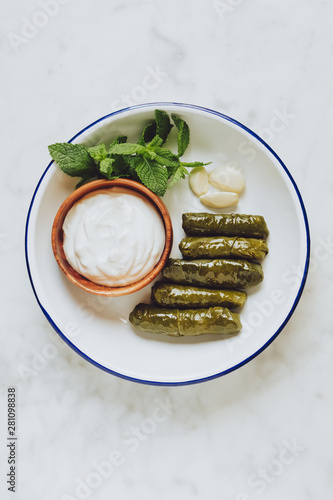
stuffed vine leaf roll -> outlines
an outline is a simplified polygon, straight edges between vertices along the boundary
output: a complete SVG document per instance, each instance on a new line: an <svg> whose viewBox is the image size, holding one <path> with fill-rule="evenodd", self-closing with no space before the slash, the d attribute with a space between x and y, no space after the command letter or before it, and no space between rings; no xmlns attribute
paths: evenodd
<svg viewBox="0 0 333 500"><path fill-rule="evenodd" d="M182 217L183 221L183 228L186 234L190 236L239 236L266 239L269 233L266 223L263 217L258 215L230 214L195 213L184 213Z"/></svg>
<svg viewBox="0 0 333 500"><path fill-rule="evenodd" d="M130 323L135 327L143 331L174 336L195 336L207 334L217 334L227 337L240 331L241 327L240 319L238 314L230 312L227 308L219 307L213 307L205 309L173 309L163 308L141 303L136 306L129 316Z"/></svg>
<svg viewBox="0 0 333 500"><path fill-rule="evenodd" d="M217 306L226 307L230 309L243 306L247 297L246 293L238 290L222 290L196 287L187 285L181 285L173 283L156 282L152 288L151 296L152 300L155 304L163 307L180 308L204 308Z"/></svg>
<svg viewBox="0 0 333 500"><path fill-rule="evenodd" d="M263 271L260 264L244 260L222 259L214 259L210 260L202 259L185 261L180 259L169 259L163 270L163 277L168 281L181 284L187 284L211 288L241 289L257 285L263 280Z"/></svg>
<svg viewBox="0 0 333 500"><path fill-rule="evenodd" d="M262 261L268 252L267 242L261 239L251 238L218 236L214 237L191 237L183 238L179 244L179 248L182 254L184 259L202 259L225 258L241 258L258 261Z"/></svg>

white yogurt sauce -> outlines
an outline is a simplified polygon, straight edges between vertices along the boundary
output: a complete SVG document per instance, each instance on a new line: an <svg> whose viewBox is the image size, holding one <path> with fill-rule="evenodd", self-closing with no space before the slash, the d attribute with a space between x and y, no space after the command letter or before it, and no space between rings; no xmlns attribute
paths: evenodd
<svg viewBox="0 0 333 500"><path fill-rule="evenodd" d="M107 286L123 286L136 282L148 274L159 261L165 246L165 231L162 218L155 208L144 196L124 188L113 188L108 190L103 189L90 193L75 203L68 213L63 223L64 239L63 245L66 258L72 267L82 275L93 282Z"/></svg>

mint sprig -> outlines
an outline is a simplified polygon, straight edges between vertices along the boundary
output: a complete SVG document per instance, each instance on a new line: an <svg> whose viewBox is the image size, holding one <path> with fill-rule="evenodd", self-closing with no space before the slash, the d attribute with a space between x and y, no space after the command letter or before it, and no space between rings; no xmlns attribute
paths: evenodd
<svg viewBox="0 0 333 500"><path fill-rule="evenodd" d="M88 153L88 148L82 145L79 145L67 143L56 143L48 147L51 156L65 174L74 177L90 177L96 174L96 166L92 156Z"/></svg>
<svg viewBox="0 0 333 500"><path fill-rule="evenodd" d="M105 178L109 180L126 177L140 182L159 196L163 196L166 190L188 174L188 168L207 165L210 163L194 162L187 163L179 161L185 152L190 142L190 132L187 123L181 118L173 114L171 116L177 130L177 141L178 153L176 154L163 146L173 127L168 114L162 110L155 110L154 120L145 126L137 143L127 143L127 136L118 136L107 146L103 143L90 147L68 143L57 143L49 146L49 151L53 159L63 172L74 177L81 177L77 187L93 180Z"/></svg>
<svg viewBox="0 0 333 500"><path fill-rule="evenodd" d="M102 143L95 146L91 147L88 148L88 152L91 157L92 157L96 164L97 165L101 163L103 161L108 157L108 153L106 147L104 143Z"/></svg>
<svg viewBox="0 0 333 500"><path fill-rule="evenodd" d="M152 191L157 195L162 197L165 193L167 188L168 178L168 173L166 169L161 165L155 163L155 162L144 157L142 157L137 160L135 168L137 174L141 182Z"/></svg>
<svg viewBox="0 0 333 500"><path fill-rule="evenodd" d="M170 122L170 119L168 115L165 111L156 109L155 112L156 131L156 135L160 137L163 141L163 143L165 142L173 126Z"/></svg>
<svg viewBox="0 0 333 500"><path fill-rule="evenodd" d="M154 122L149 123L143 130L139 140L138 144L144 145L152 141L156 135L156 130L157 128L156 121L152 121Z"/></svg>
<svg viewBox="0 0 333 500"><path fill-rule="evenodd" d="M189 144L190 140L190 131L188 126L186 122L174 114L171 114L172 118L178 130L177 142L178 148L178 156L181 157L185 152Z"/></svg>
<svg viewBox="0 0 333 500"><path fill-rule="evenodd" d="M113 158L105 158L101 160L99 168L100 168L100 173L104 175L109 180L113 179L112 178L113 170L113 166L116 160Z"/></svg>

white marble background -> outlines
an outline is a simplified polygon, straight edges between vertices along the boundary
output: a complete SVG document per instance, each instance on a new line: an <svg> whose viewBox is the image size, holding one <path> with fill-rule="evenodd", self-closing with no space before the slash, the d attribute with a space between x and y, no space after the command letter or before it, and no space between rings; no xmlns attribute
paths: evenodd
<svg viewBox="0 0 333 500"><path fill-rule="evenodd" d="M333 351L332 326L333 231L331 221L333 182L332 148L333 4L327 0L205 0L108 0L85 1L71 0L2 0L1 33L1 216L0 233L1 289L1 318L0 497L24 500L122 499L151 500L254 500L258 499L329 500L333 491L332 426L332 363ZM222 111L247 125L268 141L286 163L299 186L307 208L312 234L312 265L303 298L287 327L270 347L246 366L224 377L202 384L172 388L140 385L111 376L85 362L59 340L41 312L31 290L24 261L24 232L26 215L33 190L49 160L47 144L68 140L74 133L101 116L129 104L159 100L189 102ZM16 386L18 397L17 493L7 492L6 405L7 386ZM278 113L285 119L278 131L274 126ZM18 367L24 365L32 371L23 378ZM52 344L54 353L48 361L43 354ZM153 82L145 76L153 71L157 74Z"/></svg>

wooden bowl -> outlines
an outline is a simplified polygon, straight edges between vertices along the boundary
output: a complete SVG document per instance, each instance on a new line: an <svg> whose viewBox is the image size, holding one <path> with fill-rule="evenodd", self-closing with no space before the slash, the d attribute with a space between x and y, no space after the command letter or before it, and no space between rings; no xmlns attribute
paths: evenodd
<svg viewBox="0 0 333 500"><path fill-rule="evenodd" d="M143 185L135 181L126 179L117 179L115 180L98 180L87 183L74 191L63 203L60 207L55 217L52 229L52 247L57 262L60 268L71 282L86 291L93 294L103 296L120 296L133 293L143 288L153 281L163 269L170 254L173 241L173 230L170 216L166 207L160 198ZM100 189L112 188L119 187L128 189L136 192L147 198L155 207L160 214L164 224L165 230L165 246L160 259L153 269L143 278L136 282L125 286L111 287L98 284L89 280L77 272L68 262L65 255L63 247L63 223L66 216L71 207L80 199L87 194Z"/></svg>

